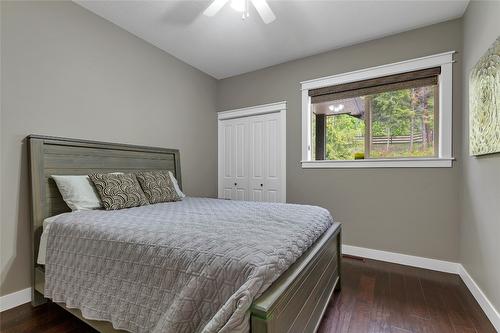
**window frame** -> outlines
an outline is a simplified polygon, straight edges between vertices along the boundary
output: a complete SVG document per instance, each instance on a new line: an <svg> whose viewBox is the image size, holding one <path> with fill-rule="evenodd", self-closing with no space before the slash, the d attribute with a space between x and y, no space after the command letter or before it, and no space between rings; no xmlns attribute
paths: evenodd
<svg viewBox="0 0 500 333"><path fill-rule="evenodd" d="M420 167L452 167L453 158L452 151L452 111L453 91L452 86L453 82L452 75L453 55L456 51L451 51L443 53L379 66L301 82L302 108L302 157L301 164L302 168L367 168ZM311 124L312 120L311 99L308 94L310 90L335 85L359 81L424 69L441 66L441 73L439 77L439 108L438 112L439 124L437 140L437 157L394 158L384 159L338 160L312 160Z"/></svg>

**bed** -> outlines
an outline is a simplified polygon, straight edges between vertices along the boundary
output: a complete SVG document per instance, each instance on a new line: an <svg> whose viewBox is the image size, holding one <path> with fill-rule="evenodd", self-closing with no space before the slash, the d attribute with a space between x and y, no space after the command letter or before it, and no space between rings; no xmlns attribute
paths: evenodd
<svg viewBox="0 0 500 333"><path fill-rule="evenodd" d="M32 211L33 285L33 304L38 305L47 301L44 294L47 286L46 274L44 265L37 264L38 252L43 220L48 217L69 211L50 175L70 175L87 174L93 172L131 172L143 170L171 170L182 188L180 169L180 155L179 150L60 138L32 135L28 137L30 157ZM312 244L307 244L307 250L293 260L292 264L258 294L249 307L245 319L251 332L312 332L316 330L326 307L335 289L341 289L340 263L341 225L334 222L318 236ZM244 211L246 206L252 212L266 210L265 206L211 199L188 199L184 203L178 203L179 211L186 212L185 206L208 205L219 207L221 211ZM108 321L84 319L80 310L59 302L58 304L101 332L118 332ZM299 215L301 207L290 205L288 209L296 209ZM276 206L268 209L276 210ZM194 208L190 207L191 214Z"/></svg>

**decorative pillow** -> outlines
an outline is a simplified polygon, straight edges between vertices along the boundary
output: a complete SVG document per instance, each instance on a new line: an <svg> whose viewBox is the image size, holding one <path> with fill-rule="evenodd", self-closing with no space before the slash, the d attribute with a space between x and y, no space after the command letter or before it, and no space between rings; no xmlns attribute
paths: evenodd
<svg viewBox="0 0 500 333"><path fill-rule="evenodd" d="M181 191L181 190L175 177L171 171L168 171L168 173L173 183L173 184L178 196L182 199L183 198L187 196Z"/></svg>
<svg viewBox="0 0 500 333"><path fill-rule="evenodd" d="M103 174L95 173L89 175L99 194L102 202L106 210L114 210L140 206L148 204L148 201L137 180L135 174Z"/></svg>
<svg viewBox="0 0 500 333"><path fill-rule="evenodd" d="M138 180L148 200L151 204L163 202L169 202L176 201L180 200L171 177L166 171L149 171L147 172L143 172L136 174Z"/></svg>
<svg viewBox="0 0 500 333"><path fill-rule="evenodd" d="M87 210L98 209L102 207L98 194L90 178L86 175L52 175L51 177L53 178L61 194L63 199L72 211Z"/></svg>

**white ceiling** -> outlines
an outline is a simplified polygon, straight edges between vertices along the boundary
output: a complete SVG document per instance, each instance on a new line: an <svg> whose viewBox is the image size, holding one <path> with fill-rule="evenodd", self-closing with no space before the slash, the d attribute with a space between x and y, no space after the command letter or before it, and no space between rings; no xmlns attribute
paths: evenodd
<svg viewBox="0 0 500 333"><path fill-rule="evenodd" d="M133 1L101 0L97 1L77 0L75 2L206 73L218 79L232 76L364 41L460 17L462 16L468 4L468 0L438 0L424 1L420 0L392 1L379 0L365 1L354 0L346 1L268 1L277 18L272 24L265 25L252 7L249 18L243 21L240 14L232 9L228 3L215 17L207 17L201 14L211 1Z"/></svg>

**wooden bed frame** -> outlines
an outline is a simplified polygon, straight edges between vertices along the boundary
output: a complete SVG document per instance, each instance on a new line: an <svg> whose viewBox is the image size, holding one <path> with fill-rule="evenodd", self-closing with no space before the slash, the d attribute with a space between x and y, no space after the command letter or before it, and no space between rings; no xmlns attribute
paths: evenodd
<svg viewBox="0 0 500 333"><path fill-rule="evenodd" d="M43 221L47 217L62 213L70 210L64 202L54 182L49 176L55 174L82 175L94 172L132 172L142 170L169 170L173 172L182 188L179 150L53 137L31 135L27 138L29 145L32 211L32 248L33 272L32 304L36 306L49 301L43 297L45 280L44 267L36 263ZM337 222L323 235L278 279L254 302L251 308L251 333L298 332L313 332L317 329L327 305L335 289L340 290L341 282L341 225ZM63 304L58 304L100 332L117 332L109 322L84 319L79 310L66 308Z"/></svg>

